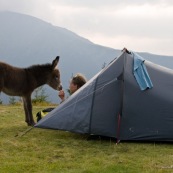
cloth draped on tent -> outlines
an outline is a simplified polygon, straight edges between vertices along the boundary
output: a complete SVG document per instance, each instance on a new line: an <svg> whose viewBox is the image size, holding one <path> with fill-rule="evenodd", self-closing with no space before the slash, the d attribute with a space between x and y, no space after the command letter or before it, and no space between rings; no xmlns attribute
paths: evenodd
<svg viewBox="0 0 173 173"><path fill-rule="evenodd" d="M144 63L145 60L139 55L136 53L132 53L134 58L134 63L133 72L138 84L139 84L141 90L145 90L149 88L152 88L153 86L152 82L148 73L146 67Z"/></svg>

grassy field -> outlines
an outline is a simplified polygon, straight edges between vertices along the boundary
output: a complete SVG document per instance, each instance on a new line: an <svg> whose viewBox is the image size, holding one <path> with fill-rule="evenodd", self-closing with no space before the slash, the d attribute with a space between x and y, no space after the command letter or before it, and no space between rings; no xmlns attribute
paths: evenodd
<svg viewBox="0 0 173 173"><path fill-rule="evenodd" d="M41 129L34 128L26 134L24 134L29 128L24 121L24 114L22 106L2 106L0 108L0 173L151 173L173 172L173 145L164 143L142 143L122 142L117 145L115 140L98 138L89 140L87 135L76 134L62 131ZM34 115L39 111L47 107L45 106L34 106L33 111Z"/></svg>

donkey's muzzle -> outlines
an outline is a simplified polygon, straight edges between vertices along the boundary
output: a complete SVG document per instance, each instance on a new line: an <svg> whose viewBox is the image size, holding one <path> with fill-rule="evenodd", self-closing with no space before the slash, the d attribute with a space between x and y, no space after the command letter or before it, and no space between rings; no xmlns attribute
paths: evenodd
<svg viewBox="0 0 173 173"><path fill-rule="evenodd" d="M58 90L62 90L63 89L62 85L59 85Z"/></svg>

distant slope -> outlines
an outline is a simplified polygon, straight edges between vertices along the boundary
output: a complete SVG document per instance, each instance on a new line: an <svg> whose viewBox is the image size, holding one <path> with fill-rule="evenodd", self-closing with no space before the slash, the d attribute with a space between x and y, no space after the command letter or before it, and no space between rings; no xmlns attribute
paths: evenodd
<svg viewBox="0 0 173 173"><path fill-rule="evenodd" d="M83 73L89 79L99 71L100 71L104 63L108 63L120 54L120 50L118 50L98 45L97 45L86 39L64 28L59 27L43 21L37 18L22 14L11 12L0 12L0 60L11 64L16 66L25 67L35 64L39 64L51 62L55 56L60 55L60 60L59 67L61 71L61 76L63 85L65 89L67 89L69 80L72 74L79 72ZM148 53L141 53L142 56L149 60L159 64L173 69L173 57L153 55ZM49 94L49 100L52 102L59 102L57 92L50 88L46 86L46 90Z"/></svg>
<svg viewBox="0 0 173 173"><path fill-rule="evenodd" d="M140 53L142 52L138 53L144 58L149 61L153 62L153 63L161 65L171 69L173 69L173 56L156 55L149 53Z"/></svg>
<svg viewBox="0 0 173 173"><path fill-rule="evenodd" d="M31 16L16 13L8 12L0 12L0 25L1 23L0 32L0 55L1 59L10 62L14 63L16 65L24 66L35 63L44 63L52 60L56 55L60 55L62 65L67 65L69 72L72 67L72 73L76 66L77 61L80 65L79 68L83 69L83 66L89 65L94 68L100 66L97 64L102 64L104 60L110 61L116 55L115 53L119 50L116 50L93 44L93 43L88 40L83 38L68 30L60 27L54 26L50 24ZM30 60L34 60L33 62Z"/></svg>

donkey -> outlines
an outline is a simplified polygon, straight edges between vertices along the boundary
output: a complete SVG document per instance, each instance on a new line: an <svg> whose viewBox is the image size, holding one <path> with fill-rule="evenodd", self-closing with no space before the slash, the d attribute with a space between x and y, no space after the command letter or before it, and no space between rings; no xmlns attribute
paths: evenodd
<svg viewBox="0 0 173 173"><path fill-rule="evenodd" d="M56 67L59 61L59 56L58 56L50 63L39 65L34 65L27 68L22 68L14 67L8 64L1 62L0 63L0 92L3 92L8 95L14 96L18 96L22 97L25 114L25 121L28 125L29 126L33 126L35 123L33 118L32 109L31 95L34 90L38 87L43 86L41 85L47 84L54 89L60 91L62 88L60 80L60 72Z"/></svg>

